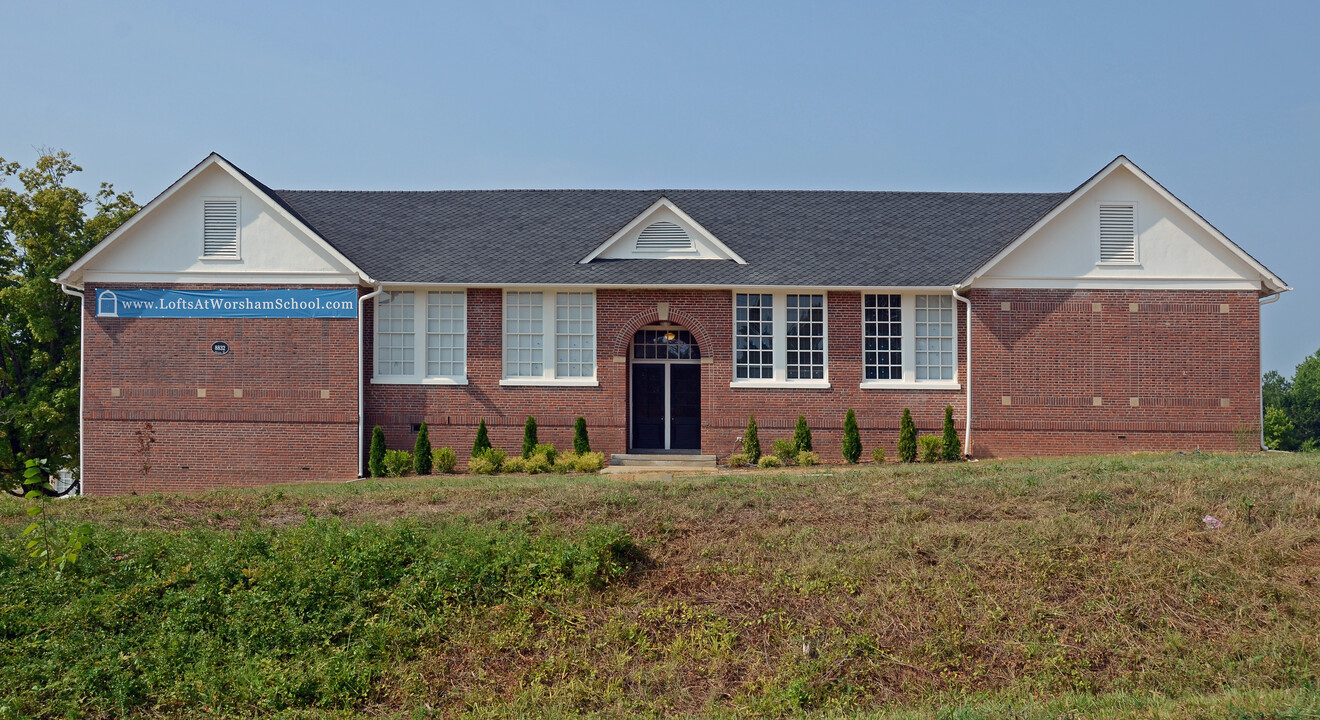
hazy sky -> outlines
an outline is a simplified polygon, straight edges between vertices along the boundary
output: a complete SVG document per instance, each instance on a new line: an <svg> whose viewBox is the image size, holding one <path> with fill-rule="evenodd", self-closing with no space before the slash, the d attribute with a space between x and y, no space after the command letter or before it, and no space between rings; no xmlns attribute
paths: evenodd
<svg viewBox="0 0 1320 720"><path fill-rule="evenodd" d="M145 203L214 149L274 188L379 189L657 187L997 191L1069 191L1122 152L1296 288L1263 310L1265 368L1286 371L1320 347L1320 296L1313 277L1320 266L1320 3L1036 3L616 2L597 3L129 3L5 2L0 11L0 155L29 165L40 147L66 149L87 171L77 183L89 188L106 179Z"/></svg>

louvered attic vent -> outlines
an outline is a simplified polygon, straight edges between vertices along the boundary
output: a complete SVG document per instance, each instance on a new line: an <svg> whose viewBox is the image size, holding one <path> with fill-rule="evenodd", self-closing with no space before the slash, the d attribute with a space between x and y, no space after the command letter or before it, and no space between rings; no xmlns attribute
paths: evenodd
<svg viewBox="0 0 1320 720"><path fill-rule="evenodd" d="M204 200L204 220L203 257L232 258L239 258L239 199L217 199L215 200Z"/></svg>
<svg viewBox="0 0 1320 720"><path fill-rule="evenodd" d="M693 249L693 241L684 229L675 223L667 221L657 221L646 227L637 238L636 247L637 251L681 251Z"/></svg>
<svg viewBox="0 0 1320 720"><path fill-rule="evenodd" d="M1137 241L1135 223L1135 207L1130 204L1100 205L1100 263L1135 263L1137 259Z"/></svg>

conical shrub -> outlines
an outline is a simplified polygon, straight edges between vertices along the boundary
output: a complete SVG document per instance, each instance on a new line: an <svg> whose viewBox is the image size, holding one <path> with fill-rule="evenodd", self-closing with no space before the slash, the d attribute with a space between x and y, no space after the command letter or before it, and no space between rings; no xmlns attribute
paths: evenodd
<svg viewBox="0 0 1320 720"><path fill-rule="evenodd" d="M845 414L844 431L841 448L842 457L849 463L857 463L861 457L862 449L859 430L854 410L850 407Z"/></svg>
<svg viewBox="0 0 1320 720"><path fill-rule="evenodd" d="M575 420L574 431L574 452L580 455L591 452L586 423L585 418L580 416Z"/></svg>
<svg viewBox="0 0 1320 720"><path fill-rule="evenodd" d="M945 461L956 461L961 460L962 452L960 440L955 429L953 417L953 410L952 406L946 406L943 427L942 448L941 459Z"/></svg>
<svg viewBox="0 0 1320 720"><path fill-rule="evenodd" d="M431 474L433 466L432 449L427 424L422 421L414 447L413 458L414 472L419 475L427 475Z"/></svg>
<svg viewBox="0 0 1320 720"><path fill-rule="evenodd" d="M530 458L538 444L537 431L537 424L534 417L528 416L524 429L524 434L522 450L522 457L525 459Z"/></svg>
<svg viewBox="0 0 1320 720"><path fill-rule="evenodd" d="M761 448L759 440L757 425L754 416L749 416L749 422L743 440L743 454L747 456L749 464L756 464L759 460L761 456Z"/></svg>
<svg viewBox="0 0 1320 720"><path fill-rule="evenodd" d="M488 430L483 418L479 424L471 454L472 457L476 457L492 447L488 437Z"/></svg>
<svg viewBox="0 0 1320 720"><path fill-rule="evenodd" d="M899 458L902 462L909 463L915 462L917 457L917 435L915 426L909 408L904 408L901 420L898 447Z"/></svg>
<svg viewBox="0 0 1320 720"><path fill-rule="evenodd" d="M386 443L383 428L378 425L373 428L369 454L368 469L369 475L373 477L384 477L386 473L385 461Z"/></svg>
<svg viewBox="0 0 1320 720"><path fill-rule="evenodd" d="M798 417L793 439L794 444L798 452L809 451L813 451L811 430L804 415L799 415Z"/></svg>

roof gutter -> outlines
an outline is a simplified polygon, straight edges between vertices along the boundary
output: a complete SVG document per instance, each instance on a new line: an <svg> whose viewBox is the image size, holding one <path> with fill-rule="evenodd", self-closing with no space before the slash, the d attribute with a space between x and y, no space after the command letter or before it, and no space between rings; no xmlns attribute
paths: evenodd
<svg viewBox="0 0 1320 720"><path fill-rule="evenodd" d="M961 284L954 284L950 289L954 298L965 305L966 325L965 335L966 355L966 398L964 444L963 450L965 457L972 457L972 321L972 316L970 300L959 294L959 290L966 288Z"/></svg>
<svg viewBox="0 0 1320 720"><path fill-rule="evenodd" d="M1287 452L1269 448L1265 442L1264 423L1264 415L1263 384L1264 380L1263 365L1263 325L1260 321L1260 316L1258 312L1258 369L1260 373L1260 387L1259 398L1260 412L1259 416L1260 440L1260 449L1269 452ZM1292 288L1285 288L1259 300L1259 306L1263 306L1277 301L1283 292Z"/></svg>
<svg viewBox="0 0 1320 720"><path fill-rule="evenodd" d="M365 301L373 299L384 292L380 283L371 282L374 289L371 293L358 296L358 336L357 340L359 345L358 360L358 434L359 478L366 477L364 452L365 422L364 343L363 310Z"/></svg>
<svg viewBox="0 0 1320 720"><path fill-rule="evenodd" d="M79 446L77 494L82 495L86 487L83 481L84 467L84 399L85 377L85 294L82 288L76 288L56 278L52 278L51 282L58 284L64 294L79 298L79 383L78 406L78 438Z"/></svg>

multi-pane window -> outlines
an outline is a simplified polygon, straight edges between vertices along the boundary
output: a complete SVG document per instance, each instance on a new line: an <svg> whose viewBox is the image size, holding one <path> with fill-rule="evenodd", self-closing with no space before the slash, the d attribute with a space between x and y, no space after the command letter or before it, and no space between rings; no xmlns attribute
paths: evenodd
<svg viewBox="0 0 1320 720"><path fill-rule="evenodd" d="M902 296L897 294L865 294L863 298L864 352L864 380L901 380L903 376L902 365Z"/></svg>
<svg viewBox="0 0 1320 720"><path fill-rule="evenodd" d="M642 330L635 333L633 347L633 359L677 359L694 360L700 358L700 349L688 330Z"/></svg>
<svg viewBox="0 0 1320 720"><path fill-rule="evenodd" d="M557 377L595 377L595 350L594 293L575 293L556 293L555 324L555 373Z"/></svg>
<svg viewBox="0 0 1320 720"><path fill-rule="evenodd" d="M505 313L505 363L505 377L543 377L543 349L544 339L543 316L543 294L539 292L510 292L506 294Z"/></svg>
<svg viewBox="0 0 1320 720"><path fill-rule="evenodd" d="M465 292L428 292L426 345L427 351L426 375L432 377L466 377L465 363L466 331L465 323L466 307Z"/></svg>
<svg viewBox="0 0 1320 720"><path fill-rule="evenodd" d="M738 293L736 297L735 320L735 378L740 379L773 379L773 294L746 294Z"/></svg>
<svg viewBox="0 0 1320 720"><path fill-rule="evenodd" d="M377 374L392 376L409 376L414 374L415 364L414 298L414 292L391 292L382 293L377 303L377 339L376 356Z"/></svg>
<svg viewBox="0 0 1320 720"><path fill-rule="evenodd" d="M916 380L954 380L954 323L953 298L949 295L916 295L915 300L914 323L914 353Z"/></svg>
<svg viewBox="0 0 1320 720"><path fill-rule="evenodd" d="M788 294L786 298L786 363L787 379L825 379L825 337L824 296L819 294L813 295Z"/></svg>

